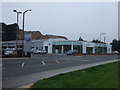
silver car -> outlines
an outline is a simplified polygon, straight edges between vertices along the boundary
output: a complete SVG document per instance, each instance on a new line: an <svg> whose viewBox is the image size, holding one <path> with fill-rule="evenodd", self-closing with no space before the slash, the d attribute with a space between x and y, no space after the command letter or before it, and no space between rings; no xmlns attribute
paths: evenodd
<svg viewBox="0 0 120 90"><path fill-rule="evenodd" d="M36 49L38 50L34 50L33 53L34 54L44 54L48 53L44 50L42 50Z"/></svg>
<svg viewBox="0 0 120 90"><path fill-rule="evenodd" d="M4 54L7 55L14 54L15 53L15 49L13 48L6 48Z"/></svg>

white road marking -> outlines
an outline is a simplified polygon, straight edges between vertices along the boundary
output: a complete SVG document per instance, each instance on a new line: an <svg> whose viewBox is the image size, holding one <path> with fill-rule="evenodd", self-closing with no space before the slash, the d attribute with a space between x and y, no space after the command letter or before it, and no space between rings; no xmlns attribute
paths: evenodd
<svg viewBox="0 0 120 90"><path fill-rule="evenodd" d="M57 63L61 63L57 60L56 61Z"/></svg>
<svg viewBox="0 0 120 90"><path fill-rule="evenodd" d="M25 64L25 63L24 61L21 66L22 68Z"/></svg>
<svg viewBox="0 0 120 90"><path fill-rule="evenodd" d="M41 62L43 63L41 64L46 65L44 61Z"/></svg>

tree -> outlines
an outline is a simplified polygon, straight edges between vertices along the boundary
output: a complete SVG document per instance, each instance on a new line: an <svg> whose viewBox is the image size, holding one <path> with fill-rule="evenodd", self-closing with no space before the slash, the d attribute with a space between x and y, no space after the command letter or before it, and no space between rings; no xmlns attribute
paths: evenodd
<svg viewBox="0 0 120 90"><path fill-rule="evenodd" d="M120 53L120 38L118 41L118 50Z"/></svg>
<svg viewBox="0 0 120 90"><path fill-rule="evenodd" d="M17 24L13 24L7 25L3 23L0 23L2 26L2 41L7 41L16 40L17 31L19 28Z"/></svg>
<svg viewBox="0 0 120 90"><path fill-rule="evenodd" d="M114 39L111 44L112 46L112 51L119 51L120 45L120 40L118 41L115 39ZM118 44L118 42L119 42L119 43ZM118 49L118 47L119 47L119 48Z"/></svg>
<svg viewBox="0 0 120 90"><path fill-rule="evenodd" d="M84 41L81 37L80 35L79 40L80 41Z"/></svg>
<svg viewBox="0 0 120 90"><path fill-rule="evenodd" d="M92 42L97 43L104 43L102 42L101 41L97 39L95 40L96 39L92 40Z"/></svg>

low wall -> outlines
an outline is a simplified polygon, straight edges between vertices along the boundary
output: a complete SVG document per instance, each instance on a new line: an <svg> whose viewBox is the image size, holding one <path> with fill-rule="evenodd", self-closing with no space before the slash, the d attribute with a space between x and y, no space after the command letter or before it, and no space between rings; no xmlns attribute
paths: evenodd
<svg viewBox="0 0 120 90"><path fill-rule="evenodd" d="M102 53L76 53L73 55L120 55L120 54L112 53L107 53L109 54L105 53L100 54Z"/></svg>

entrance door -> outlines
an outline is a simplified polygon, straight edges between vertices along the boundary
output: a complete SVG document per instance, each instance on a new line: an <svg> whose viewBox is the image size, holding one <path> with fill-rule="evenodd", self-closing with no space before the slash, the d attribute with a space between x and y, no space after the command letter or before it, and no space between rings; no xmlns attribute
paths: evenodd
<svg viewBox="0 0 120 90"><path fill-rule="evenodd" d="M48 54L48 46L45 46L45 49Z"/></svg>

